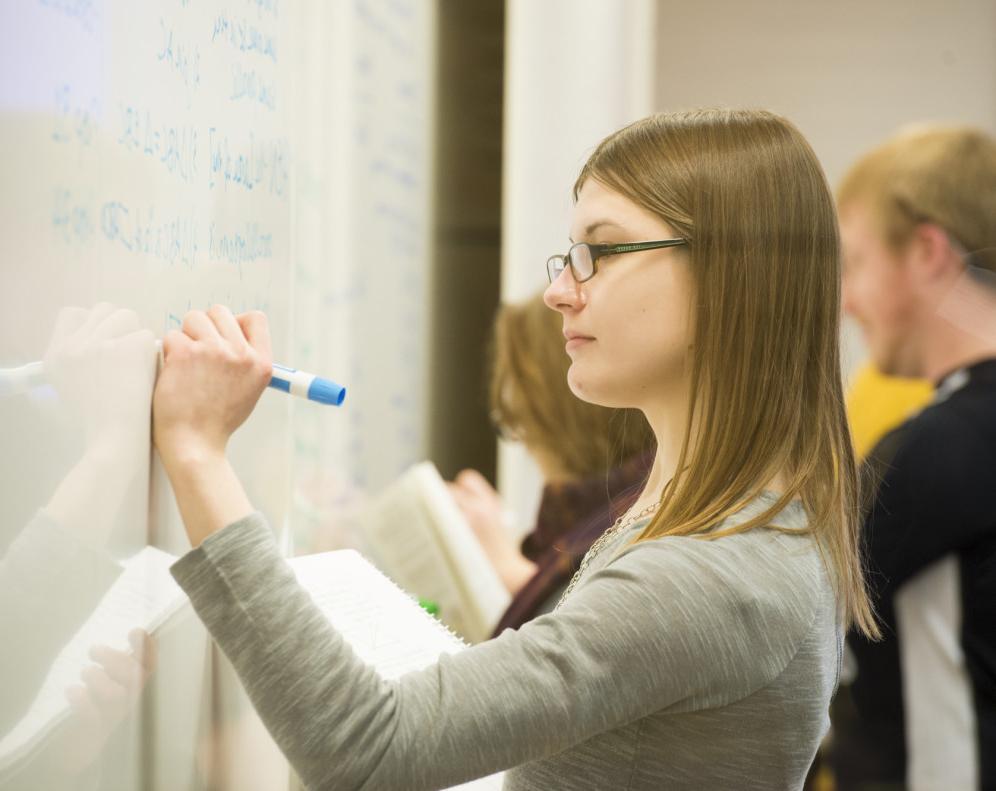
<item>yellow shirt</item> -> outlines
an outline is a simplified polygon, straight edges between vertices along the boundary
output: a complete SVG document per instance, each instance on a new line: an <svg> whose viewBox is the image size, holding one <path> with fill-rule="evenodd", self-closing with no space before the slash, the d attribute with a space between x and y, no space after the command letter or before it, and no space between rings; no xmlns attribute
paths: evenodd
<svg viewBox="0 0 996 791"><path fill-rule="evenodd" d="M899 378L883 375L871 363L866 363L855 376L847 398L847 410L857 457L862 459L883 435L900 424L912 414L925 406L932 399L933 387L928 380Z"/></svg>

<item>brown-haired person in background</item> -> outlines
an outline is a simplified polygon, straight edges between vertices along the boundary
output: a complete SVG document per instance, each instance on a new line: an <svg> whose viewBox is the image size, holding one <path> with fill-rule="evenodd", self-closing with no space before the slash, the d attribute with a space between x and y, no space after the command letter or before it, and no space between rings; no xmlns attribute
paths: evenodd
<svg viewBox="0 0 996 791"><path fill-rule="evenodd" d="M514 541L505 523L503 501L486 479L475 470L463 470L449 488L513 598L494 631L496 635L553 609L591 544L631 507L646 480L654 457L654 436L642 413L635 410L614 410L583 401L571 392L566 376L572 362L565 352L562 319L545 305L541 293L523 303L502 305L496 315L493 332L490 401L494 424L504 437L522 442L538 466L545 482L534 528L520 544Z"/></svg>
<svg viewBox="0 0 996 791"><path fill-rule="evenodd" d="M622 521L596 540L555 611L389 682L358 658L297 582L262 515L255 512L225 453L230 434L249 416L272 373L268 323L260 312L237 317L222 306L186 314L181 331L168 332L153 404L153 435L194 548L171 568L201 618L231 661L266 725L308 789L429 789L449 786L505 769L505 790L799 789L829 724L829 704L837 683L845 628L878 631L867 599L858 549L857 473L845 414L840 364L840 246L834 203L815 153L795 127L779 116L762 111L708 110L646 117L600 142L576 180L568 243L547 261L546 304L562 316L572 393L604 407L641 409L654 431L658 450L643 490Z"/></svg>
<svg viewBox="0 0 996 791"><path fill-rule="evenodd" d="M840 788L996 789L996 140L984 132L962 128L921 127L895 137L860 160L843 180L838 197L845 255L844 308L860 322L872 359L884 374L931 379L936 388L933 403L878 442L866 461L869 502L864 524L870 586L885 635L877 643L854 631L848 638L856 663L856 677L835 703L832 765Z"/></svg>

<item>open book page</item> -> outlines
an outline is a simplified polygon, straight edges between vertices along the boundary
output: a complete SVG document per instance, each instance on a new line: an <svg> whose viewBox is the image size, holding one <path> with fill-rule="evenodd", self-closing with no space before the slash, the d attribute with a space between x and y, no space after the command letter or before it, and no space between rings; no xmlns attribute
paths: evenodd
<svg viewBox="0 0 996 791"><path fill-rule="evenodd" d="M510 602L510 597L475 536L447 490L445 483L431 462L424 462L411 468L381 494L363 516L363 529L381 568L408 591L438 604L440 618L467 640L477 642L487 638Z"/></svg>
<svg viewBox="0 0 996 791"><path fill-rule="evenodd" d="M153 547L147 547L123 563L124 570L104 596L91 616L71 638L55 660L25 716L7 733L0 738L0 769L5 768L26 754L69 714L69 705L65 695L66 688L79 683L82 670L93 663L88 654L94 645L105 645L118 650L129 650L128 633L136 627L152 632L187 602L186 596L169 574L169 566L175 561L175 557Z"/></svg>
<svg viewBox="0 0 996 791"><path fill-rule="evenodd" d="M418 483L408 473L392 484L365 511L362 518L362 529L372 557L378 566L403 588L419 598L430 600L438 606L441 619L452 629L465 638L473 640L474 623L462 590L432 527L433 516L424 504L418 490Z"/></svg>
<svg viewBox="0 0 996 791"><path fill-rule="evenodd" d="M411 470L417 478L425 504L433 515L433 524L438 538L481 632L470 636L477 641L486 639L509 605L511 597L435 467L431 462L424 462Z"/></svg>
<svg viewBox="0 0 996 791"><path fill-rule="evenodd" d="M361 659L374 667L384 678L395 679L407 673L431 665L444 653L455 653L466 648L465 644L354 550L343 550L295 558L289 561L299 580L329 621L343 636ZM503 775L497 774L458 786L476 791L501 788Z"/></svg>

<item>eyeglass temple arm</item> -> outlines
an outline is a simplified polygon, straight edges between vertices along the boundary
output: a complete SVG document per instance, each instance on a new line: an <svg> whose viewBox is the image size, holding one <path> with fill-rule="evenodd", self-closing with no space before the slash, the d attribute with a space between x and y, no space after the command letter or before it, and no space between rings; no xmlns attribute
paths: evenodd
<svg viewBox="0 0 996 791"><path fill-rule="evenodd" d="M595 258L606 255L647 250L683 245L687 244L687 240L682 238L634 243L610 244L603 244L589 245L594 259Z"/></svg>

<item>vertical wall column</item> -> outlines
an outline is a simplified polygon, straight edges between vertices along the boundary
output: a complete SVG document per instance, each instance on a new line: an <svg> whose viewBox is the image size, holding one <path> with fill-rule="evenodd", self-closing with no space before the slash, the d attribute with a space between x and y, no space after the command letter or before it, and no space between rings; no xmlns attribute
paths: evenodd
<svg viewBox="0 0 996 791"><path fill-rule="evenodd" d="M502 299L512 301L524 299L546 285L544 262L549 255L566 250L572 185L587 156L604 135L649 113L653 105L656 17L654 0L508 0L506 7L506 66L502 227ZM539 473L520 446L502 443L499 452L499 486L524 528L535 509L540 487Z"/></svg>
<svg viewBox="0 0 996 791"><path fill-rule="evenodd" d="M489 426L486 381L489 365L487 349L493 317L499 300L502 149L502 104L504 44L504 0L441 0L438 10L435 135L435 237L432 279L432 349L429 414L430 456L445 477L452 477L463 467L474 467L493 480L495 472L495 438Z"/></svg>

